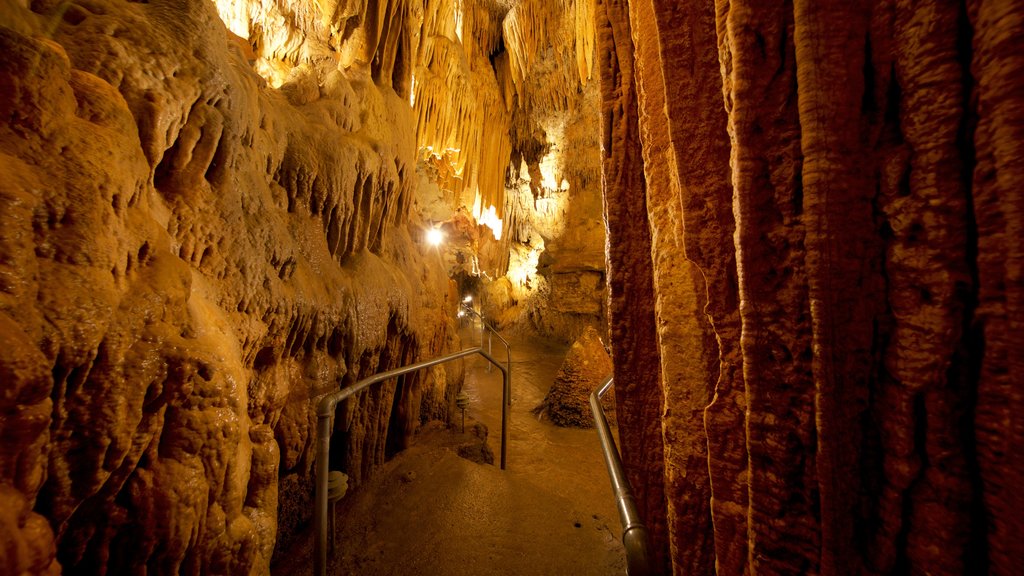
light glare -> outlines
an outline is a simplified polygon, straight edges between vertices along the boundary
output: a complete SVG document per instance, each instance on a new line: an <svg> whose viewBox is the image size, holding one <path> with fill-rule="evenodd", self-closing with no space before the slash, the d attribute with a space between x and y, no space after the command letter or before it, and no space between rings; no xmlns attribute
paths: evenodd
<svg viewBox="0 0 1024 576"><path fill-rule="evenodd" d="M438 228L432 228L426 231L426 239L429 244L433 246L439 246L443 242L444 238L443 231Z"/></svg>

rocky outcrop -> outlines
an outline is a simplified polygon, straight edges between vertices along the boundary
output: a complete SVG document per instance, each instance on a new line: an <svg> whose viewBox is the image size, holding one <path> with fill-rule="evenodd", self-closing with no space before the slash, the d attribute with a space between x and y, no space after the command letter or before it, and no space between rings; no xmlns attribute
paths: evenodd
<svg viewBox="0 0 1024 576"><path fill-rule="evenodd" d="M278 30L258 29L254 13L239 11L228 24L251 35L242 41L227 31L213 4L167 0L139 4L107 0L23 4L7 0L0 18L0 200L0 375L6 387L0 405L4 450L0 466L3 573L267 573L276 542L285 543L311 516L314 404L323 392L451 347L444 276L434 254L414 241L415 121L408 104L411 30L406 4L349 6L329 14L293 12ZM457 388L441 370L376 387L338 409L332 464L360 482L404 443L421 420L445 417ZM338 38L323 18L355 18Z"/></svg>
<svg viewBox="0 0 1024 576"><path fill-rule="evenodd" d="M660 357L660 383L652 372L632 393L656 418L664 441L664 461L654 462L624 450L628 465L664 479L671 559L676 573L980 573L1013 574L1020 547L1022 503L1006 489L1023 468L1007 456L1020 445L1019 395L1012 384L1022 377L1014 345L1020 335L1019 223L1023 200L1010 184L1019 170L1020 126L1021 7L1012 3L748 2L734 0L709 6L642 1L629 3L631 44L614 34L599 34L599 54L617 66L603 76L606 178L627 161L629 148L613 138L639 128L646 184L622 178L606 182L606 201L640 197L647 211L629 221L652 235L611 235L633 246L609 250L613 342L618 372L640 372ZM653 289L643 302L616 305L616 287L629 273L651 278ZM630 334L650 308L657 309L657 343ZM649 437L651 419L619 422L622 438ZM613 32L625 24L613 1L599 15ZM639 500L657 499L661 487L641 484ZM609 206L609 234L626 210ZM625 76L634 71L635 104ZM650 250L650 264L637 263Z"/></svg>
<svg viewBox="0 0 1024 576"><path fill-rule="evenodd" d="M588 327L583 334L570 348L543 401L533 411L559 426L568 427L589 428L595 426L589 400L590 396L612 372L611 360L596 329ZM608 392L602 400L609 422L615 423L614 402L614 392Z"/></svg>

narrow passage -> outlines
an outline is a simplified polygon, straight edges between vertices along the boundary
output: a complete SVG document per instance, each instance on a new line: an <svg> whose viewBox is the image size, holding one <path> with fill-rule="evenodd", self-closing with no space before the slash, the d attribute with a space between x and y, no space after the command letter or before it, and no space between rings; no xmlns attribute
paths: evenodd
<svg viewBox="0 0 1024 576"><path fill-rule="evenodd" d="M510 419L507 471L499 470L501 381L500 370L487 371L483 358L467 361L465 389L471 397L465 436L460 433L460 417L456 414L454 431L428 424L417 436L412 446L384 465L376 477L339 503L336 517L338 534L332 573L372 576L588 575L605 576L625 574L625 559L620 540L621 529L595 431L561 428L540 420L530 411L543 400L568 347L533 337L513 339L513 404ZM488 442L495 456L495 465L477 464L457 455L455 447L465 442L477 420L489 428ZM505 359L505 349L495 340L494 358ZM467 346L477 341L467 332L462 340Z"/></svg>

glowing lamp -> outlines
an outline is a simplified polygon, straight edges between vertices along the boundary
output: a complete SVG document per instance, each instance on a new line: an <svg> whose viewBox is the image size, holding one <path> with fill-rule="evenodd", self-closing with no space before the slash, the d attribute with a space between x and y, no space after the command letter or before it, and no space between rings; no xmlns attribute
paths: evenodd
<svg viewBox="0 0 1024 576"><path fill-rule="evenodd" d="M426 233L426 240L430 245L435 246L439 246L443 242L444 238L444 234L442 230L438 228L429 228Z"/></svg>
<svg viewBox="0 0 1024 576"><path fill-rule="evenodd" d="M472 302L472 295L467 295L463 298L462 302L464 303L468 303Z"/></svg>

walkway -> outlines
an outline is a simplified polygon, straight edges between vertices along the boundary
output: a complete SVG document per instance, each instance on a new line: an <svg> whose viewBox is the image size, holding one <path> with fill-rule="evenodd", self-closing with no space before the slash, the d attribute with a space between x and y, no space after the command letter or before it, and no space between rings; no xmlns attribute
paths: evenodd
<svg viewBox="0 0 1024 576"><path fill-rule="evenodd" d="M530 410L541 402L568 348L533 338L513 340L513 405L510 420L507 471L459 458L452 447L466 440L464 436L431 425L418 435L413 445L385 465L374 480L347 497L338 507L337 573L370 576L592 575L604 576L625 574L625 561L620 539L621 529L595 431L564 429L537 420ZM467 415L467 433L475 419L490 428L489 444L498 460L500 444L501 377L497 369L488 374L482 359L468 361L466 388L472 399ZM494 357L504 360L504 348L495 341ZM308 570L293 571L294 566L278 575L309 574Z"/></svg>

